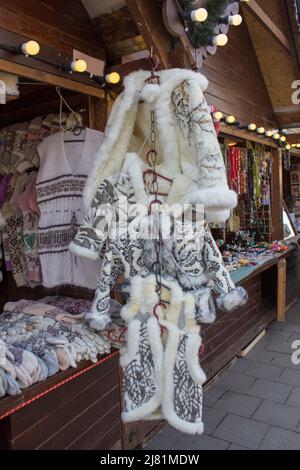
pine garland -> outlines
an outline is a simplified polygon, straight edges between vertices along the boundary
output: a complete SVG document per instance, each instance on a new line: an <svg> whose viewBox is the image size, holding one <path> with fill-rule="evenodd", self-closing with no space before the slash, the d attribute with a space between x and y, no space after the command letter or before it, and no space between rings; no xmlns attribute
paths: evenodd
<svg viewBox="0 0 300 470"><path fill-rule="evenodd" d="M196 48L212 45L212 40L214 35L214 31L219 19L223 16L226 9L234 0L208 0L206 7L205 7L208 13L208 17L206 21L202 23L194 22L189 20L185 22L188 29L188 35L191 41ZM184 12L189 12L200 7L196 0L179 0L180 5Z"/></svg>

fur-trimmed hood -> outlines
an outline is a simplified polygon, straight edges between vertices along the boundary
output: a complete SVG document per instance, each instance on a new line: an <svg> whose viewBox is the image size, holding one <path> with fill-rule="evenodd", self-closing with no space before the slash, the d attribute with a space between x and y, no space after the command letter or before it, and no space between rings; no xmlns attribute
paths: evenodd
<svg viewBox="0 0 300 470"><path fill-rule="evenodd" d="M108 121L103 142L95 158L94 165L87 181L83 196L85 207L89 207L101 182L106 178L121 171L127 152L137 153L143 160L149 147L150 127L150 110L154 110L155 114L158 138L158 150L163 166L174 180L180 175L187 176L193 184L188 188L185 202L204 203L210 214L210 220L214 220L214 213L219 221L228 218L228 210L236 205L236 194L228 189L223 159L208 107L203 94L209 83L203 75L190 70L172 69L158 72L160 84L150 84L144 81L150 77L150 71L136 71L124 78L124 89L115 102ZM214 199L214 189L218 190ZM205 193L208 188L209 198Z"/></svg>

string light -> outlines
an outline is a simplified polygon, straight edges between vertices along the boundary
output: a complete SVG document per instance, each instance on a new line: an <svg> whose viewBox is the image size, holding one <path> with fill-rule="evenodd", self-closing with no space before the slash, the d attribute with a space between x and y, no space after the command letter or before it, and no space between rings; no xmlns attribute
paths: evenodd
<svg viewBox="0 0 300 470"><path fill-rule="evenodd" d="M217 111L212 114L214 115L212 115L214 120L217 121L221 121L221 120L223 116L222 112L218 111Z"/></svg>
<svg viewBox="0 0 300 470"><path fill-rule="evenodd" d="M226 45L228 41L228 38L226 34L221 33L213 37L213 38L212 42L214 46L219 46L221 47Z"/></svg>
<svg viewBox="0 0 300 470"><path fill-rule="evenodd" d="M21 49L23 54L28 57L29 56L33 56L37 55L40 51L40 46L38 42L33 40L30 40L23 44L22 43Z"/></svg>
<svg viewBox="0 0 300 470"><path fill-rule="evenodd" d="M106 83L112 84L116 84L120 82L120 76L117 72L113 72L111 73L106 75L105 78Z"/></svg>
<svg viewBox="0 0 300 470"><path fill-rule="evenodd" d="M286 136L282 135L280 138L281 143L282 142L285 142L286 140Z"/></svg>
<svg viewBox="0 0 300 470"><path fill-rule="evenodd" d="M85 60L81 59L80 59L73 61L71 64L71 69L73 72L82 73L86 72L88 66Z"/></svg>
<svg viewBox="0 0 300 470"><path fill-rule="evenodd" d="M280 138L280 134L279 133L275 133L274 132L273 137L275 140L279 140Z"/></svg>
<svg viewBox="0 0 300 470"><path fill-rule="evenodd" d="M226 24L235 26L239 26L242 22L243 20L241 15L237 14L233 15L232 15L225 17L219 19L219 24Z"/></svg>
<svg viewBox="0 0 300 470"><path fill-rule="evenodd" d="M260 134L264 134L265 132L265 128L264 127L261 127L257 128L257 133Z"/></svg>
<svg viewBox="0 0 300 470"><path fill-rule="evenodd" d="M297 145L296 143L296 148L300 148L300 143L298 143Z"/></svg>
<svg viewBox="0 0 300 470"><path fill-rule="evenodd" d="M295 148L297 145L298 144L292 144L291 147Z"/></svg>
<svg viewBox="0 0 300 470"><path fill-rule="evenodd" d="M189 13L188 14L190 18L193 22L203 22L207 20L208 14L207 10L204 8L200 8L196 10L194 10Z"/></svg>
<svg viewBox="0 0 300 470"><path fill-rule="evenodd" d="M291 149L291 145L289 144L288 143L285 147L286 150L290 150Z"/></svg>
<svg viewBox="0 0 300 470"><path fill-rule="evenodd" d="M227 124L231 125L235 123L236 121L236 117L232 115L231 115L224 117L220 119L222 121L220 122L225 122Z"/></svg>
<svg viewBox="0 0 300 470"><path fill-rule="evenodd" d="M270 138L271 137L273 136L273 131L272 130L268 130L265 132L265 136Z"/></svg>

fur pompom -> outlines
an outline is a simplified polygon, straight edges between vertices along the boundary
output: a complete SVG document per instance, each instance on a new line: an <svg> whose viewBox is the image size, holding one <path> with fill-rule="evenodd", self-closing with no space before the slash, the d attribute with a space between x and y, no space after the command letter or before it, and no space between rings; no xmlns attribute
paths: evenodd
<svg viewBox="0 0 300 470"><path fill-rule="evenodd" d="M140 94L141 99L147 102L148 103L154 103L157 99L160 94L161 90L159 85L157 84L153 84L149 83L144 86L141 92L141 96Z"/></svg>
<svg viewBox="0 0 300 470"><path fill-rule="evenodd" d="M246 304L248 300L248 295L245 289L241 287L237 287L228 293L222 296L219 296L216 300L218 308L226 312L230 312L233 310Z"/></svg>

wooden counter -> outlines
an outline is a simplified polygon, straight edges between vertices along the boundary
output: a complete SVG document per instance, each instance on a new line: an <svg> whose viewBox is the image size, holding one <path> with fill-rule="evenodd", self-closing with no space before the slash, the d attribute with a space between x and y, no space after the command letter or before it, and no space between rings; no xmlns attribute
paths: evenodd
<svg viewBox="0 0 300 470"><path fill-rule="evenodd" d="M139 422L122 426L120 403L121 392L118 359L118 354L116 353L95 366L90 363L82 363L78 368L59 373L42 383L32 386L16 397L6 397L0 401L0 417L10 410L15 412L0 420L0 449L131 449L141 445L150 434L154 434L163 423L155 422ZM276 319L278 304L278 265L283 259L286 263L286 276L285 303L287 307L298 298L299 290L298 274L299 258L299 249L294 246L284 253L259 266L246 276L241 271L238 283L247 290L249 297L247 305L230 314L218 312L216 323L203 326L202 332L205 351L200 360L209 380L216 374L262 331L272 320Z"/></svg>

